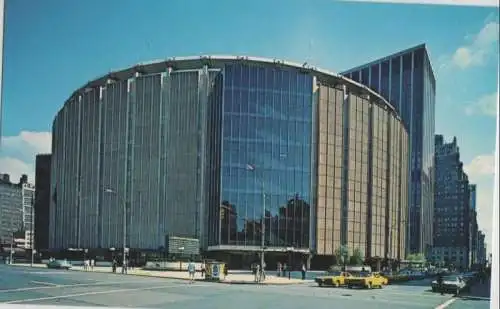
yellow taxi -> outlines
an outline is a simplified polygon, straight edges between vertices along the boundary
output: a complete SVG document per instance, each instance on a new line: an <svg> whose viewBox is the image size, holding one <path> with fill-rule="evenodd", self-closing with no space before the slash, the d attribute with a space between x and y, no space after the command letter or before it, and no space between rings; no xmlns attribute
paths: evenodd
<svg viewBox="0 0 500 309"><path fill-rule="evenodd" d="M322 286L332 286L339 287L345 285L345 279L351 277L351 274L347 272L339 271L332 271L327 274L323 276L319 276L315 278L315 282L321 287Z"/></svg>
<svg viewBox="0 0 500 309"><path fill-rule="evenodd" d="M381 275L368 272L361 272L353 274L351 277L345 279L345 283L348 288L356 287L369 288L367 289L376 288L382 288L385 283L387 279Z"/></svg>
<svg viewBox="0 0 500 309"><path fill-rule="evenodd" d="M380 277L382 281L383 286L384 285L388 285L388 278L384 276L384 275L379 272L375 272L372 274L376 277Z"/></svg>

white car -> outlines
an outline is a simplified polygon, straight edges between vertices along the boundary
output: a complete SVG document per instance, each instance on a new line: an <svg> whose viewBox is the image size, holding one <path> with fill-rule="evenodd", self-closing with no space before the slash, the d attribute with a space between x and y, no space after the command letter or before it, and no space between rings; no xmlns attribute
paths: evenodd
<svg viewBox="0 0 500 309"><path fill-rule="evenodd" d="M443 292L447 293L451 292L457 295L463 290L467 288L466 282L461 276L455 275L450 275L452 276L447 276L443 277L443 281L442 286ZM440 292L437 280L433 280L431 284L432 290L434 292Z"/></svg>

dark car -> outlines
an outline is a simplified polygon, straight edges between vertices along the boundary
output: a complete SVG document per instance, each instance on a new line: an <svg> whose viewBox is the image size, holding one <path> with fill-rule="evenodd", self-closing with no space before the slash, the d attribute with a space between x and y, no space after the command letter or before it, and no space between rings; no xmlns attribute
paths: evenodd
<svg viewBox="0 0 500 309"><path fill-rule="evenodd" d="M462 276L458 275L449 275L443 277L442 285L441 287L443 292L448 293L452 293L456 295L465 290L469 288ZM431 286L433 292L440 292L439 287L437 280L433 280L435 281L432 281Z"/></svg>

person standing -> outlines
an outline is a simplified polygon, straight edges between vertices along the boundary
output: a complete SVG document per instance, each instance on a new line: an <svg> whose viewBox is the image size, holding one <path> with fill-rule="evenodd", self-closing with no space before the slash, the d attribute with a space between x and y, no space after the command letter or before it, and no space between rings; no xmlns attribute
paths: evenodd
<svg viewBox="0 0 500 309"><path fill-rule="evenodd" d="M95 261L93 257L90 261L90 266L92 272L94 269Z"/></svg>
<svg viewBox="0 0 500 309"><path fill-rule="evenodd" d="M280 277L281 275L282 270L282 266L280 262L278 262L277 265L277 277Z"/></svg>
<svg viewBox="0 0 500 309"><path fill-rule="evenodd" d="M188 269L189 279L191 283L194 282L196 269L195 266L195 264L191 259L188 265Z"/></svg>
<svg viewBox="0 0 500 309"><path fill-rule="evenodd" d="M306 266L303 262L301 271L302 275L302 280L305 280L306 276L306 270L307 272Z"/></svg>

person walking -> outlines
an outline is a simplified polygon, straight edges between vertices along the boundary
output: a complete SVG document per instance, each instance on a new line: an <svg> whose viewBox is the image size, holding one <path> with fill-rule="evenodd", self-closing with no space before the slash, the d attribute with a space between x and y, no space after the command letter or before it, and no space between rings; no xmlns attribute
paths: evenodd
<svg viewBox="0 0 500 309"><path fill-rule="evenodd" d="M306 278L306 273L307 269L305 264L303 262L301 271L302 275L302 280L305 280Z"/></svg>
<svg viewBox="0 0 500 309"><path fill-rule="evenodd" d="M442 296L443 294L444 296L443 280L443 276L441 272L438 275L437 280L438 290Z"/></svg>
<svg viewBox="0 0 500 309"><path fill-rule="evenodd" d="M282 265L279 261L277 264L277 277L280 277L282 272Z"/></svg>
<svg viewBox="0 0 500 309"><path fill-rule="evenodd" d="M190 283L194 282L196 269L195 266L195 264L191 259L188 265L188 271Z"/></svg>
<svg viewBox="0 0 500 309"><path fill-rule="evenodd" d="M93 257L90 261L90 266L92 272L94 270L95 260Z"/></svg>
<svg viewBox="0 0 500 309"><path fill-rule="evenodd" d="M228 274L228 265L226 262L224 265L223 275L224 273L224 280L227 278Z"/></svg>

